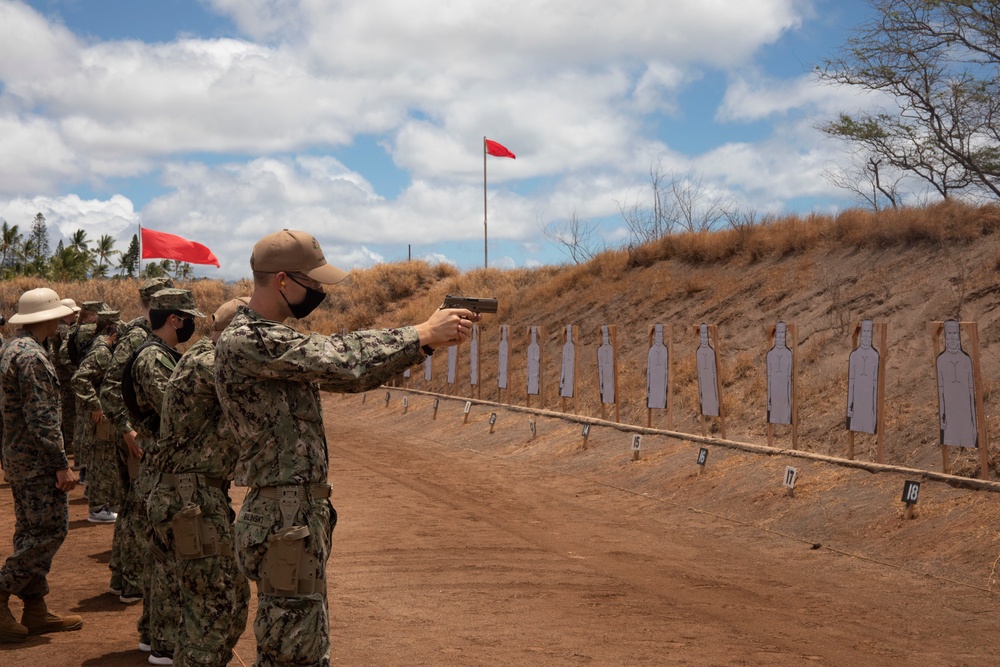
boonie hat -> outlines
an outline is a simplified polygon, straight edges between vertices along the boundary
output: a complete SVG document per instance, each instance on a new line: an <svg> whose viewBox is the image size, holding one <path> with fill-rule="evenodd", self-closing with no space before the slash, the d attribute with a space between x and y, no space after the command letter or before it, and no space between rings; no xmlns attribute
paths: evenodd
<svg viewBox="0 0 1000 667"><path fill-rule="evenodd" d="M318 242L311 234L301 231L284 229L264 237L255 244L250 260L251 269L258 272L271 273L283 272L288 273L300 273L315 281L325 284L335 284L345 279L348 273L328 263L325 258Z"/></svg>
<svg viewBox="0 0 1000 667"><path fill-rule="evenodd" d="M66 306L72 309L74 313L79 312L81 309L72 298L65 298L60 301L61 304Z"/></svg>
<svg viewBox="0 0 1000 667"><path fill-rule="evenodd" d="M196 317L206 317L196 308L192 292L189 290L170 288L168 289L162 289L153 294L150 305L150 310L174 311L181 312Z"/></svg>
<svg viewBox="0 0 1000 667"><path fill-rule="evenodd" d="M154 294L160 290L174 287L172 280L167 277L159 277L146 280L139 288L140 299L144 301L151 299Z"/></svg>
<svg viewBox="0 0 1000 667"><path fill-rule="evenodd" d="M58 295L53 289L43 287L26 291L19 299L18 306L18 312L8 320L12 324L30 324L44 322L64 317L73 314L73 310L68 306L62 304Z"/></svg>
<svg viewBox="0 0 1000 667"><path fill-rule="evenodd" d="M245 296L241 296L230 300L221 305L212 316L212 331L222 331L229 325L236 314L239 306L249 304L250 298Z"/></svg>

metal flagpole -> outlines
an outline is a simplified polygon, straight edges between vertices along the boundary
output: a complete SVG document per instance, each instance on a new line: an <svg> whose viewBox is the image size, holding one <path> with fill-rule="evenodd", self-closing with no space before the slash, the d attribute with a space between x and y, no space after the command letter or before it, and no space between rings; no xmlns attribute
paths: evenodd
<svg viewBox="0 0 1000 667"><path fill-rule="evenodd" d="M486 136L483 137L484 185L484 268L488 268L488 245L487 222L487 155Z"/></svg>
<svg viewBox="0 0 1000 667"><path fill-rule="evenodd" d="M141 278L142 270L142 232L141 221L138 225L138 237L140 249L138 260L138 265L137 280Z"/></svg>

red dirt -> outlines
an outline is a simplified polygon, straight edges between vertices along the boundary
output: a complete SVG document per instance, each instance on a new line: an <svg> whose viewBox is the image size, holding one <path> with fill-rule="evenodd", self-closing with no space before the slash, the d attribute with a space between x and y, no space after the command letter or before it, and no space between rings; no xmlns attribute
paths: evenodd
<svg viewBox="0 0 1000 667"><path fill-rule="evenodd" d="M411 396L404 415L396 389L394 400L329 397L325 399L335 504L340 515L329 570L333 665L434 665L690 665L985 665L997 660L998 597L989 591L996 553L997 497L989 492L954 489L942 483L924 482L915 520L902 519L902 475L869 473L780 455L760 456L711 445L706 475L696 475L696 443L644 435L640 460L633 462L627 433L594 426L584 450L578 424L538 417L538 438L531 441L525 414L476 405L465 425L461 402L444 400L434 421L428 397ZM147 657L136 650L138 605L125 606L106 593L111 527L87 523L80 489L71 494L71 531L52 568L50 606L85 615L82 631L32 638L24 645L0 645L0 665L141 665ZM0 484L0 558L9 553L13 522L9 486ZM794 498L780 484L785 464L800 470ZM247 666L255 656L251 627L236 649ZM499 414L493 435L487 422L491 410Z"/></svg>

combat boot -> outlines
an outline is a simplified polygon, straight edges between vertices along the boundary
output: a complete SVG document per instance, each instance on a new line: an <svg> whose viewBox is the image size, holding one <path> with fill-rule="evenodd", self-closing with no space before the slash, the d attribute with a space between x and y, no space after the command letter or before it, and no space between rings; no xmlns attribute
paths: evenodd
<svg viewBox="0 0 1000 667"><path fill-rule="evenodd" d="M76 630L82 627L82 618L78 615L67 615L61 616L51 613L47 608L44 597L24 599L24 610L21 620L21 625L25 627L28 634L38 634L71 630Z"/></svg>
<svg viewBox="0 0 1000 667"><path fill-rule="evenodd" d="M17 642L23 642L27 639L28 632L27 628L21 624L17 623L9 608L9 601L10 593L6 592L0 592L0 642L12 643Z"/></svg>

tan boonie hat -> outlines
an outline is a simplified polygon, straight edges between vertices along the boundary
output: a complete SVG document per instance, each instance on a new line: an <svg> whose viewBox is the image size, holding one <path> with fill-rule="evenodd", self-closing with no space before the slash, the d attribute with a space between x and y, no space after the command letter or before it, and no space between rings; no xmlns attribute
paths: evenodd
<svg viewBox="0 0 1000 667"><path fill-rule="evenodd" d="M187 314L196 317L205 317L205 315L196 309L192 292L189 290L170 288L168 289L162 289L153 294L150 304L150 310L175 311Z"/></svg>
<svg viewBox="0 0 1000 667"><path fill-rule="evenodd" d="M230 300L221 305L212 316L212 331L222 331L229 325L236 314L238 307L249 303L250 297L242 296Z"/></svg>
<svg viewBox="0 0 1000 667"><path fill-rule="evenodd" d="M72 298L64 298L59 302L63 305L68 307L72 309L74 313L79 312L81 309Z"/></svg>
<svg viewBox="0 0 1000 667"><path fill-rule="evenodd" d="M141 300L145 301L151 299L156 292L163 289L173 288L174 285L171 279L166 277L158 277L147 280L140 286L139 291Z"/></svg>
<svg viewBox="0 0 1000 667"><path fill-rule="evenodd" d="M87 312L98 313L105 309L105 303L102 301L83 301L81 304L83 312Z"/></svg>
<svg viewBox="0 0 1000 667"><path fill-rule="evenodd" d="M73 314L73 309L63 304L55 291L49 288L36 288L25 292L20 298L18 304L18 312L8 320L10 324L30 324L44 322L64 317Z"/></svg>
<svg viewBox="0 0 1000 667"><path fill-rule="evenodd" d="M116 310L103 310L97 313L98 316L97 323L118 322L120 318L120 313Z"/></svg>
<svg viewBox="0 0 1000 667"><path fill-rule="evenodd" d="M285 229L264 237L255 245L250 260L251 269L258 272L271 273L283 272L288 273L298 273L323 284L335 284L345 279L348 273L326 262L325 258L318 242L312 235L302 231Z"/></svg>

